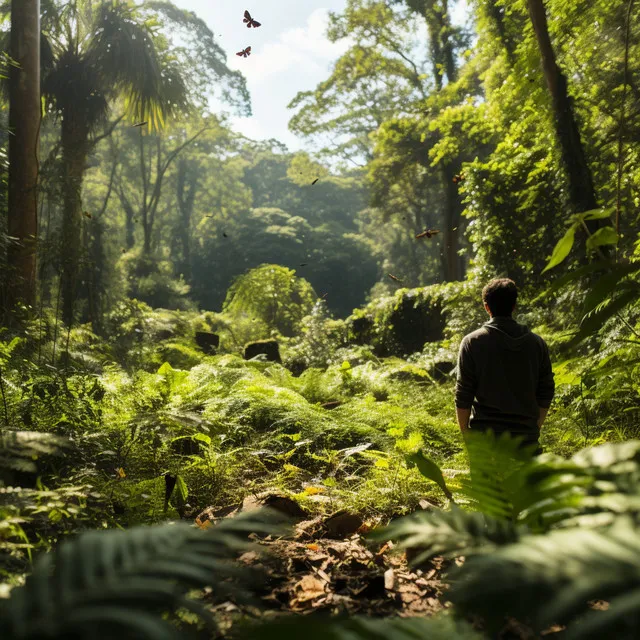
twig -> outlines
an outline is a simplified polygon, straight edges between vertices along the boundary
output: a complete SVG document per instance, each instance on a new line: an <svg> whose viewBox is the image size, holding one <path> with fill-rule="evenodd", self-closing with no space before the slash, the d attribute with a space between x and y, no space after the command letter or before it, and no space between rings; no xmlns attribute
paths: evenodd
<svg viewBox="0 0 640 640"><path fill-rule="evenodd" d="M625 325L638 339L640 339L640 335L628 322L621 314L620 312L616 312L616 315Z"/></svg>

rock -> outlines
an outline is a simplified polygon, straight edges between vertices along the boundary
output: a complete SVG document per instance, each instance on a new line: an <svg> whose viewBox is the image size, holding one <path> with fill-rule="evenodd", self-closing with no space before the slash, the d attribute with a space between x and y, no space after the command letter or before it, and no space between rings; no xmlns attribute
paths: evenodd
<svg viewBox="0 0 640 640"><path fill-rule="evenodd" d="M263 500L263 505L291 517L298 518L305 518L309 514L294 500L285 496L271 495Z"/></svg>
<svg viewBox="0 0 640 640"><path fill-rule="evenodd" d="M279 345L277 341L273 340L263 340L249 343L245 346L244 359L246 360L250 360L260 355L264 355L268 361L279 363L282 363L279 351Z"/></svg>
<svg viewBox="0 0 640 640"><path fill-rule="evenodd" d="M439 382L447 381L450 377L451 373L455 367L454 363L446 361L436 362L432 367L429 372L433 379Z"/></svg>
<svg viewBox="0 0 640 640"><path fill-rule="evenodd" d="M421 499L418 503L418 506L420 510L427 511L439 511L440 509L438 506L432 503L425 499Z"/></svg>
<svg viewBox="0 0 640 640"><path fill-rule="evenodd" d="M328 518L324 523L324 527L326 531L326 537L337 539L341 539L349 537L357 532L363 524L362 518L358 515L344 511L340 511Z"/></svg>
<svg viewBox="0 0 640 640"><path fill-rule="evenodd" d="M206 528L204 523L213 523L220 519L235 516L240 510L242 505L236 504L220 508L212 506L206 508L199 514L195 520L197 526L201 528Z"/></svg>
<svg viewBox="0 0 640 640"><path fill-rule="evenodd" d="M387 591L392 591L395 586L395 573L393 568L390 568L384 572L384 586Z"/></svg>
<svg viewBox="0 0 640 640"><path fill-rule="evenodd" d="M195 341L198 347L206 354L215 354L220 344L220 338L218 334L207 332L195 332Z"/></svg>
<svg viewBox="0 0 640 640"><path fill-rule="evenodd" d="M349 335L351 340L354 344L361 345L369 344L372 340L374 325L373 319L367 316L360 316L349 321Z"/></svg>
<svg viewBox="0 0 640 640"><path fill-rule="evenodd" d="M275 494L269 494L260 496L247 496L244 500L241 509L242 512L254 511L263 507L267 507L292 518L306 518L308 514L296 501L291 498Z"/></svg>

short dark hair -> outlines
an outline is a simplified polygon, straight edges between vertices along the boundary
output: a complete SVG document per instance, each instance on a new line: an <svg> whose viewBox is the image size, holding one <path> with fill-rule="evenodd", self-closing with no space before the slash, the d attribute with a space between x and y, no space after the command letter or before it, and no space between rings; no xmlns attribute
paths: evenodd
<svg viewBox="0 0 640 640"><path fill-rule="evenodd" d="M517 288L515 282L507 278L493 279L483 288L482 295L483 302L487 305L493 316L511 316L514 307L517 299Z"/></svg>

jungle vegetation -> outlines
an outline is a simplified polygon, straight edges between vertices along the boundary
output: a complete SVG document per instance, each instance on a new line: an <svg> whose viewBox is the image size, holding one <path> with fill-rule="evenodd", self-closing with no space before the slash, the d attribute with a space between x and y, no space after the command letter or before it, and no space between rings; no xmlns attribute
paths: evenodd
<svg viewBox="0 0 640 640"><path fill-rule="evenodd" d="M454 0L345 0L343 11L330 14L327 37L349 45L315 89L299 93L290 103L290 129L304 140L304 151L290 151L280 140L250 140L212 107L212 96L236 114L251 114L251 97L243 74L232 70L211 26L174 0L6 0L0 4L0 621L1 638L317 638L342 640L396 638L636 638L640 630L640 309L640 8L634 0L469 0L460 25ZM456 355L461 338L484 322L480 289L492 277L511 277L521 287L516 318L544 337L552 353L557 393L541 437L544 454L534 457L509 438L461 438L452 402Z"/></svg>

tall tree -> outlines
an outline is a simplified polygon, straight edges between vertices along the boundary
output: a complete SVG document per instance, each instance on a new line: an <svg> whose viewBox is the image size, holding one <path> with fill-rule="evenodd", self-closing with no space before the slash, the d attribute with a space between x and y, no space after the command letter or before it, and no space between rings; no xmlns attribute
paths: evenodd
<svg viewBox="0 0 640 640"><path fill-rule="evenodd" d="M40 93L40 0L11 0L11 20L10 53L16 64L10 67L10 120L9 157L8 232L15 239L9 247L8 263L11 270L9 308L19 301L31 306L35 300L36 252L37 224L37 192L39 157L39 133L41 118Z"/></svg>
<svg viewBox="0 0 640 640"><path fill-rule="evenodd" d="M448 85L454 83L458 76L458 66L456 60L455 30L452 26L448 0L402 0L412 12L424 17L429 37L429 55L432 68L436 93L443 90L443 78L446 77ZM455 179L460 167L460 157L449 156L438 164L441 176L443 196L443 242L441 250L441 259L445 281L454 281L462 279L464 275L464 265L458 254L460 246L462 205Z"/></svg>
<svg viewBox="0 0 640 640"><path fill-rule="evenodd" d="M140 5L124 0L99 3L97 7L89 0L53 0L47 3L48 41L51 61L43 83L51 112L61 119L63 215L62 232L64 245L60 255L63 320L70 325L73 321L81 254L82 187L89 152L102 136L92 137L106 119L115 100L120 97L130 118L153 129L162 127L167 117L184 112L193 103L204 104L204 66L208 72L207 80L226 80L223 97L239 92L244 110L250 111L243 77L225 67L226 57L203 22L190 13L178 10L169 2L147 2ZM173 46L172 38L186 30L190 35ZM183 44L197 37L197 54Z"/></svg>
<svg viewBox="0 0 640 640"><path fill-rule="evenodd" d="M568 92L567 80L557 63L548 28L547 17L543 0L526 0L531 21L541 55L544 77L551 96L556 134L560 146L562 158L568 176L570 202L575 212L582 212L594 209L598 206L591 170L588 164L572 102Z"/></svg>

